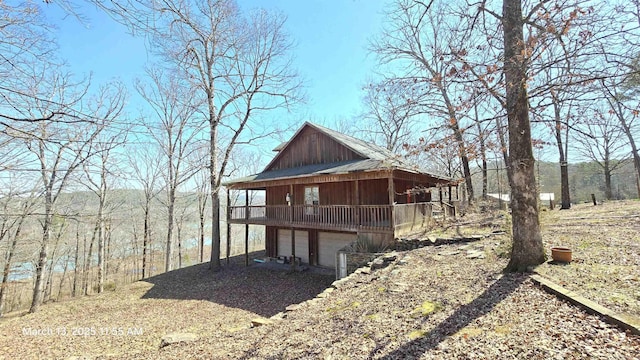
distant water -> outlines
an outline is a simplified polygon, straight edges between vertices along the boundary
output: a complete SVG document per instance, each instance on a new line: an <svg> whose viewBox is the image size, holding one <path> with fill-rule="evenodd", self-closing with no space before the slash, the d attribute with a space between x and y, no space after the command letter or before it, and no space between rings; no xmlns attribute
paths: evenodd
<svg viewBox="0 0 640 360"><path fill-rule="evenodd" d="M29 262L21 262L13 265L10 270L8 278L8 281L17 281L26 280L35 277L35 263ZM183 241L183 246L186 250L198 247L198 239L194 238L190 238ZM64 262L59 262L54 267L54 272L59 273L64 272ZM72 260L67 263L67 271L75 271L75 262ZM206 247L211 245L211 237L205 237L204 242ZM94 264L97 262L97 254L94 254L93 258Z"/></svg>

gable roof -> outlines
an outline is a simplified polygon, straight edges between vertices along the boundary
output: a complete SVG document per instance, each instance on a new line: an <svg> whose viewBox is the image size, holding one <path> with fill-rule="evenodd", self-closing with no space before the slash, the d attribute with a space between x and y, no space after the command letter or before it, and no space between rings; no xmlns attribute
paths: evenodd
<svg viewBox="0 0 640 360"><path fill-rule="evenodd" d="M305 122L287 142L281 144L274 150L279 152L269 163L261 173L225 182L224 185L290 178L330 174L338 174L365 171L386 170L402 170L408 172L425 175L444 182L451 182L452 178L427 173L419 170L418 167L408 162L400 156L385 148L316 124ZM362 158L358 159L330 163L306 165L292 168L269 170L271 166L279 160L298 136L308 127L312 128L324 134Z"/></svg>
<svg viewBox="0 0 640 360"><path fill-rule="evenodd" d="M267 171L271 166L279 160L282 155L286 153L287 148L290 144L294 143L294 139L302 133L305 128L310 127L324 134L364 159L376 160L385 162L387 166L401 167L407 170L417 170L417 167L407 162L400 156L383 147L370 143L322 126L309 122L305 122L288 141L279 145L274 150L279 151L277 155L268 164L263 171Z"/></svg>

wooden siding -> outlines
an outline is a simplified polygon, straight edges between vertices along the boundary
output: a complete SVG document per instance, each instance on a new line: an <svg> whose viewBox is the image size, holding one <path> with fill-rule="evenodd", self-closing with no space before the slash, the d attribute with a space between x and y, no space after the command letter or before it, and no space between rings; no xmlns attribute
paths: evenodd
<svg viewBox="0 0 640 360"><path fill-rule="evenodd" d="M293 168L308 165L329 163L359 159L364 159L357 154L326 135L308 126L300 132L276 157L270 165L265 171Z"/></svg>
<svg viewBox="0 0 640 360"><path fill-rule="evenodd" d="M360 205L389 205L388 181L387 177L382 179L377 179L365 181L359 181Z"/></svg>

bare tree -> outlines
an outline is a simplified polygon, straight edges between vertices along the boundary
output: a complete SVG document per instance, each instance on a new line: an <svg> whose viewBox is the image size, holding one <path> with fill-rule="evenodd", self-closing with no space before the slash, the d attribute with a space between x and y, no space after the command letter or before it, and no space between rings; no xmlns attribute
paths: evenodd
<svg viewBox="0 0 640 360"><path fill-rule="evenodd" d="M609 113L607 104L604 109L593 109L589 112L594 115L583 120L581 124L582 132L575 132L574 139L580 146L576 148L583 156L599 165L602 169L605 181L605 198L610 201L613 197L611 182L611 174L625 163L621 160L627 153L626 148L628 144L626 141L623 129L619 126L618 120L614 114Z"/></svg>
<svg viewBox="0 0 640 360"><path fill-rule="evenodd" d="M83 161L84 178L86 187L98 197L98 205L94 235L97 233L98 247L98 292L102 293L104 289L105 265L105 213L108 202L108 196L112 181L117 175L117 169L114 151L125 143L127 134L127 127L118 129L114 127L108 131L102 131L85 149L87 161ZM97 102L94 106L98 112L103 110L103 114L95 114L106 120L113 121L121 115L125 95L124 84L114 83L112 85L102 87L100 94L96 96L95 101ZM92 161L91 156L95 154L96 162ZM103 103L110 102L110 104Z"/></svg>
<svg viewBox="0 0 640 360"><path fill-rule="evenodd" d="M414 87L408 82L393 81L383 82L377 84L371 83L366 86L363 100L365 111L362 116L368 126L361 131L371 141L397 153L402 149L403 145L413 142L416 129L416 117L421 111L420 107L415 104L416 96Z"/></svg>
<svg viewBox="0 0 640 360"><path fill-rule="evenodd" d="M636 173L636 185L638 196L640 198L640 154L637 142L639 123L636 119L640 108L640 103L635 97L634 88L635 86L633 78L637 76L634 71L630 77L626 78L628 87L630 86L632 91L625 93L615 79L601 80L602 89L609 106L609 111L614 114L618 120L620 127L627 139L628 143L631 148L631 155Z"/></svg>
<svg viewBox="0 0 640 360"><path fill-rule="evenodd" d="M18 243L22 236L22 231L25 220L35 208L37 203L37 198L32 192L31 196L19 196L11 190L7 194L3 194L2 201L2 209L3 213L1 217L0 232L0 242L5 239L10 242L4 257L4 265L0 282L0 318L3 314L4 310L4 305L7 294L7 285L10 279L10 274L16 252L18 247ZM24 190L18 190L20 194Z"/></svg>
<svg viewBox="0 0 640 360"><path fill-rule="evenodd" d="M35 165L39 174L42 187L41 191L44 208L41 220L42 234L39 257L37 262L33 296L30 312L36 312L43 300L43 282L47 269L49 241L52 237L53 218L56 211L56 205L60 195L70 182L72 175L93 153L87 151L109 119L105 119L101 124L94 117L83 126L77 126L55 118L50 121L40 121L27 133L22 133L25 148L33 156ZM68 75L62 75L54 71L45 73L34 86L37 92L45 94L49 98L55 98L60 99L54 103L66 103L67 94L71 94L75 98L74 87ZM58 112L50 107L52 102L40 102L36 100L31 103L25 104L25 112L33 118L38 118L45 114ZM119 106L116 99L116 103L104 102L109 106L94 109L96 114L104 110L106 115L111 114L110 110ZM80 87L81 94L85 91L85 87Z"/></svg>
<svg viewBox="0 0 640 360"><path fill-rule="evenodd" d="M108 10L115 18L129 26L132 30L142 32L148 35L154 50L169 64L179 69L181 74L197 89L195 95L204 101L203 113L208 123L210 152L209 163L211 189L212 239L211 269L220 268L220 200L219 193L222 177L226 172L229 158L236 145L243 144L268 135L268 131L260 131L259 124L250 122L261 112L281 108L287 108L300 99L300 83L291 63L290 52L292 44L284 30L285 16L259 9L246 16L240 11L234 0L191 1L187 0L163 0L143 4L136 1L97 1L98 5Z"/></svg>
<svg viewBox="0 0 640 360"><path fill-rule="evenodd" d="M138 183L142 188L143 197L140 202L140 206L143 212L143 227L142 266L142 278L147 278L151 273L152 265L150 259L150 252L152 249L152 234L151 229L152 221L151 217L152 207L154 201L162 190L160 182L162 177L162 161L159 150L154 145L137 147L136 151L132 152L129 158L129 162L131 170L131 176L134 182Z"/></svg>
<svg viewBox="0 0 640 360"><path fill-rule="evenodd" d="M149 103L154 115L145 119L145 126L161 150L163 155L166 197L167 217L167 229L165 267L165 272L173 269L173 231L175 223L175 210L176 198L179 187L191 178L197 170L197 166L192 166L189 162L190 154L197 150L196 143L205 124L197 112L199 105L198 98L194 97L193 90L172 72L165 72L159 69L148 68L146 72L152 83L147 86L140 81L136 83L137 92Z"/></svg>
<svg viewBox="0 0 640 360"><path fill-rule="evenodd" d="M462 88L458 82L449 80L458 73L450 50L465 48L464 42L468 39L459 31L461 27L457 18L450 16L448 5L443 3L424 2L415 0L399 0L391 11L387 13L388 25L383 34L373 41L371 48L379 57L382 64L392 64L405 65L409 72L400 76L398 80L402 83L413 83L412 87L421 87L424 93L414 102L421 104L423 111L442 118L447 128L451 131L457 147L470 202L474 196L469 159L460 112L464 108L455 94Z"/></svg>

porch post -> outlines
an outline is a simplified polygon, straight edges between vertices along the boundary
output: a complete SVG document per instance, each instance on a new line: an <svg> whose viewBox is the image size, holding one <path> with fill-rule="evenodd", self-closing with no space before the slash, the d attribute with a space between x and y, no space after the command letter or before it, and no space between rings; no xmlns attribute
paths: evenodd
<svg viewBox="0 0 640 360"><path fill-rule="evenodd" d="M388 185L389 191L389 203L390 207L389 222L390 229L391 229L395 238L394 216L394 212L395 206L394 207L395 197L395 191L393 177L393 170L389 171Z"/></svg>
<svg viewBox="0 0 640 360"><path fill-rule="evenodd" d="M295 198L294 193L294 187L292 183L290 186L290 214L291 237L292 260L291 263L291 270L294 271L296 270L295 251L295 232L293 223L294 219L294 208L293 206Z"/></svg>
<svg viewBox="0 0 640 360"><path fill-rule="evenodd" d="M359 185L359 181L357 178L354 183L355 199L355 223L358 228L359 229L361 225L360 220L360 202Z"/></svg>
<svg viewBox="0 0 640 360"><path fill-rule="evenodd" d="M227 197L227 212L226 216L227 222L226 232L227 237L226 252L226 262L227 266L229 264L230 250L231 223L230 222L231 217L230 198L230 190L228 186L227 189L226 193Z"/></svg>
<svg viewBox="0 0 640 360"><path fill-rule="evenodd" d="M248 189L246 189L245 192L245 221L246 219L245 226L245 266L249 265L248 249L249 227L249 216L250 218L249 209L249 202Z"/></svg>

